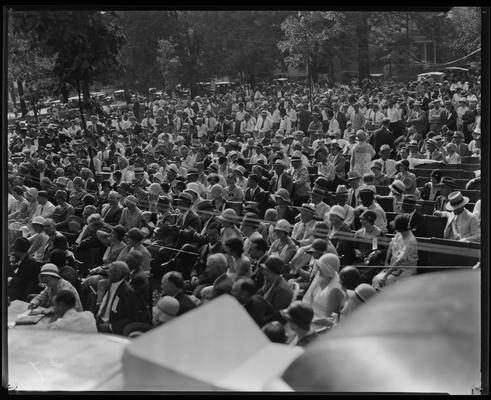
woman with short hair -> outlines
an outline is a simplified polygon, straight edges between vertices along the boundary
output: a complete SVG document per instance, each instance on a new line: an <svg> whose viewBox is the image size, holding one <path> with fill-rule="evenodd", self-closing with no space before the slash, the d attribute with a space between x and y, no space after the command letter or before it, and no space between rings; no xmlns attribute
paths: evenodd
<svg viewBox="0 0 491 400"><path fill-rule="evenodd" d="M398 215L394 221L394 227L397 233L391 241L388 250L385 264L387 267L373 278L372 286L378 290L387 285L395 282L399 280L416 274L416 268L418 261L418 248L416 238L409 227L409 218L405 215ZM403 268L406 266L411 268Z"/></svg>

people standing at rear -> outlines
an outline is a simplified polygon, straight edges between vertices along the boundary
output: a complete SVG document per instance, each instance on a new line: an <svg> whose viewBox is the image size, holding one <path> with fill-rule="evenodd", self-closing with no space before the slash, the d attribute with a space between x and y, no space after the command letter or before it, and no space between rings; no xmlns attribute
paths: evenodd
<svg viewBox="0 0 491 400"><path fill-rule="evenodd" d="M382 122L382 127L374 132L370 139L370 143L373 147L378 157L381 146L385 144L390 146L391 149L394 149L395 145L394 144L394 137L391 131L389 130L390 120L389 118L384 118Z"/></svg>
<svg viewBox="0 0 491 400"><path fill-rule="evenodd" d="M350 170L358 173L362 176L365 174L370 173L370 168L372 159L375 155L375 151L371 145L366 142L367 136L363 130L359 130L356 135L357 137L358 143L353 147L350 161Z"/></svg>
<svg viewBox="0 0 491 400"><path fill-rule="evenodd" d="M444 112L440 107L441 104L439 99L432 102L433 108L429 110L429 116L430 130L438 134L440 131L443 125Z"/></svg>
<svg viewBox="0 0 491 400"><path fill-rule="evenodd" d="M403 134L401 124L401 110L396 102L395 97L388 100L387 115L390 121L389 128L393 135L393 138L396 139Z"/></svg>

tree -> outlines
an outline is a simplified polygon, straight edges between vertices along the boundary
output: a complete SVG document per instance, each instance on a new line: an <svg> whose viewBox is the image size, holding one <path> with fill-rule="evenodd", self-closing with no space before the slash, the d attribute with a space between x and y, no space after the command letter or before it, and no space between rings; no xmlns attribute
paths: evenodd
<svg viewBox="0 0 491 400"><path fill-rule="evenodd" d="M481 7L454 7L447 13L447 21L451 23L456 34L452 37L451 46L455 53L455 57L462 57L473 52L481 47Z"/></svg>
<svg viewBox="0 0 491 400"><path fill-rule="evenodd" d="M180 81L180 71L182 70L182 66L181 62L179 58L176 54L176 45L170 41L165 39L158 40L157 61L162 75L164 79L164 84L169 85L176 86Z"/></svg>
<svg viewBox="0 0 491 400"><path fill-rule="evenodd" d="M285 63L294 67L305 65L307 66L308 75L314 82L318 82L318 68L325 42L337 36L341 30L342 15L337 12L321 12L303 11L287 17L280 27L284 33L285 39L279 42L278 46L281 51L286 54Z"/></svg>
<svg viewBox="0 0 491 400"><path fill-rule="evenodd" d="M24 30L14 29L14 17L11 15L8 22L8 78L9 82L17 82L19 94L22 117L27 114L26 100L30 100L37 121L37 104L40 98L51 94L55 86L55 82L52 76L52 71L54 67L56 55L52 57L47 57L42 55L37 44L37 40L31 35L29 31Z"/></svg>
<svg viewBox="0 0 491 400"><path fill-rule="evenodd" d="M83 91L83 96L86 103L90 101L90 84L96 80L106 82L113 80L122 69L119 59L120 49L127 39L117 24L117 15L113 12L80 11L43 12L15 12L16 29L28 31L35 35L43 53L53 57L56 53L53 75L58 79L59 86L69 83Z"/></svg>
<svg viewBox="0 0 491 400"><path fill-rule="evenodd" d="M124 67L124 71L121 77L121 83L124 89L143 91L151 87L162 86L161 81L161 76L157 60L158 42L161 39L169 39L172 34L178 29L177 22L177 11L123 11L118 13L121 22L121 26L127 37L127 41L122 48L120 61Z"/></svg>

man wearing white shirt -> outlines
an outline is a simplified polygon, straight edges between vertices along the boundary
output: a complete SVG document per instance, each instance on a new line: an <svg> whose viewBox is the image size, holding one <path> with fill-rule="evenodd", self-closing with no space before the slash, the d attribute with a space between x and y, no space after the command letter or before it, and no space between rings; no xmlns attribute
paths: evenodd
<svg viewBox="0 0 491 400"><path fill-rule="evenodd" d="M290 101L287 101L285 106L287 114L291 122L292 128L292 129L296 129L297 123L297 113L296 111L292 106Z"/></svg>
<svg viewBox="0 0 491 400"><path fill-rule="evenodd" d="M380 148L379 153L381 157L376 161L378 161L383 164L382 165L382 172L390 178L394 176L397 172L396 166L397 162L394 160L389 158L390 155L392 150L388 144L383 144Z"/></svg>
<svg viewBox="0 0 491 400"><path fill-rule="evenodd" d="M280 115L279 130L280 130L284 133L282 134L287 134L291 132L292 126L291 122L289 118L286 113L286 109L281 109L280 111Z"/></svg>
<svg viewBox="0 0 491 400"><path fill-rule="evenodd" d="M212 114L211 110L207 110L206 113L206 117L204 121L204 122L207 126L209 131L213 131L218 123L216 119Z"/></svg>
<svg viewBox="0 0 491 400"><path fill-rule="evenodd" d="M113 332L118 334L122 334L124 327L128 324L135 321L136 317L138 301L134 291L126 280L130 273L129 268L125 262L120 261L116 261L109 264L108 275L110 285L102 300L96 319L98 331L105 332Z"/></svg>
<svg viewBox="0 0 491 400"><path fill-rule="evenodd" d="M263 148L261 144L257 144L255 147L255 154L253 154L250 160L250 163L253 164L258 164L258 160L262 160L264 164L267 164L267 159L265 155L263 153Z"/></svg>
<svg viewBox="0 0 491 400"><path fill-rule="evenodd" d="M255 124L255 122L248 112L244 113L244 118L240 126L240 133L243 134L248 133L252 135L254 130Z"/></svg>
<svg viewBox="0 0 491 400"><path fill-rule="evenodd" d="M382 124L383 119L385 118L384 114L380 111L379 105L377 103L373 103L372 108L367 111L366 116L368 122L370 126L369 129L372 130L380 128Z"/></svg>
<svg viewBox="0 0 491 400"><path fill-rule="evenodd" d="M263 109L260 116L257 120L255 131L264 134L269 131L271 131L273 123L271 119L268 118L267 113L268 115L267 110Z"/></svg>
<svg viewBox="0 0 491 400"><path fill-rule="evenodd" d="M39 191L38 194L38 205L32 217L40 216L44 218L51 218L54 212L56 207L48 200L48 192L44 191Z"/></svg>
<svg viewBox="0 0 491 400"><path fill-rule="evenodd" d="M79 332L90 333L97 333L97 327L93 312L87 311L77 311L75 308L76 299L73 293L67 290L60 290L56 295L54 301L54 314L58 317L55 321L48 324L47 329L56 329Z"/></svg>

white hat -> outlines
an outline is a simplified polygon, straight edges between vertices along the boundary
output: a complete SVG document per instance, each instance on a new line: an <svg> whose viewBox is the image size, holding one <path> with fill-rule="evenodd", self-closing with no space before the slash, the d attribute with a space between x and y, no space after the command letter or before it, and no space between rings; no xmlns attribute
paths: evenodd
<svg viewBox="0 0 491 400"><path fill-rule="evenodd" d="M335 272L339 272L340 265L340 261L337 255L336 255L332 253L328 253L323 255L317 260L317 266L318 266L320 270L330 270Z"/></svg>
<svg viewBox="0 0 491 400"><path fill-rule="evenodd" d="M153 312L160 322L166 322L174 318L177 314L179 310L180 304L178 300L173 297L169 296L163 296L157 303L153 308Z"/></svg>
<svg viewBox="0 0 491 400"><path fill-rule="evenodd" d="M344 208L338 205L334 205L330 210L328 213L329 214L335 215L344 220L346 217Z"/></svg>
<svg viewBox="0 0 491 400"><path fill-rule="evenodd" d="M291 227L290 223L286 220L284 219L280 219L282 220L277 221L275 226L274 229L275 230L286 232L286 233L290 233Z"/></svg>
<svg viewBox="0 0 491 400"><path fill-rule="evenodd" d="M389 185L390 190L398 194L402 194L401 195L405 192L406 188L406 186L403 181L399 180L394 180L392 184Z"/></svg>
<svg viewBox="0 0 491 400"><path fill-rule="evenodd" d="M37 224L43 226L44 226L45 222L45 219L41 216L37 216L33 218L31 224Z"/></svg>
<svg viewBox="0 0 491 400"><path fill-rule="evenodd" d="M41 268L39 275L48 275L56 277L61 279L61 277L59 274L59 270L57 266L55 264L51 263L44 264Z"/></svg>
<svg viewBox="0 0 491 400"><path fill-rule="evenodd" d="M448 196L448 203L446 204L446 208L448 211L452 211L463 207L469 202L469 198L465 196L464 197L460 191L456 191L451 193Z"/></svg>

